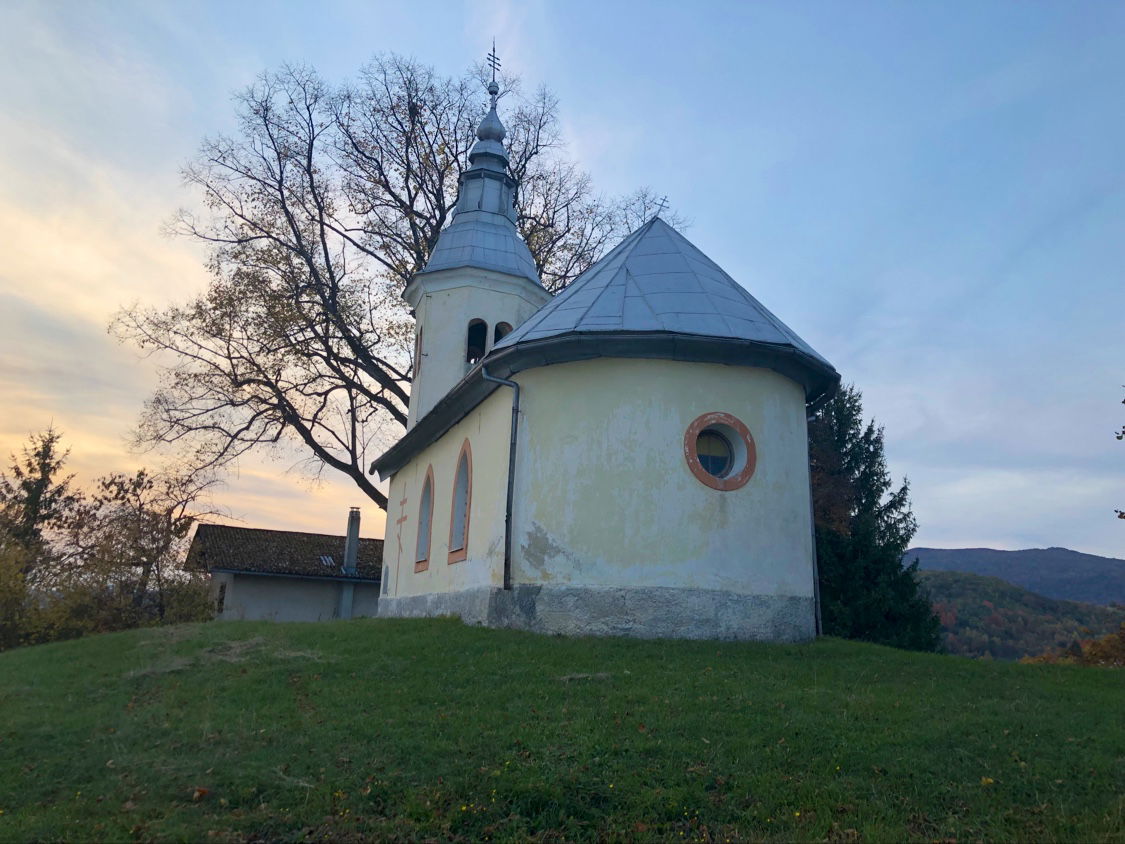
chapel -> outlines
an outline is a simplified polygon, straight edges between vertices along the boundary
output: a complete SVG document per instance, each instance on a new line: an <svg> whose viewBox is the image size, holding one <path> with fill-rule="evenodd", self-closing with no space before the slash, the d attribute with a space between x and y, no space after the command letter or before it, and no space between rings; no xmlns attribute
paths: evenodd
<svg viewBox="0 0 1125 844"><path fill-rule="evenodd" d="M840 376L827 361L659 215L644 223L554 298L544 289L528 248L519 235L495 82L491 83L491 107L480 125L451 223L443 231L429 261L403 291L416 316L414 375L406 434L371 465L390 484L378 613L381 617L455 615L471 623L559 634L801 641L818 633L817 584L807 450L807 416L837 389Z"/></svg>

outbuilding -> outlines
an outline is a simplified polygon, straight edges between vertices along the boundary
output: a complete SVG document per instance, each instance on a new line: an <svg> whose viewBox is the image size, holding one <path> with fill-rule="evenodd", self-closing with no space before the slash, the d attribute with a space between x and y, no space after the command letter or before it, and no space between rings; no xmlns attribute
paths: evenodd
<svg viewBox="0 0 1125 844"><path fill-rule="evenodd" d="M217 620L315 621L377 615L383 543L380 539L359 539L359 510L353 509L349 518L349 533L342 536L199 523L188 552L187 568L209 572Z"/></svg>

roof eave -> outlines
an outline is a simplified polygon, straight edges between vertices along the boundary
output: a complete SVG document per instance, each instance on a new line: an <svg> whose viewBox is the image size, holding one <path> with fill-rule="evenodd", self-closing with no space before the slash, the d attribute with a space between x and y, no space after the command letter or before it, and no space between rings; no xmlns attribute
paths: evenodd
<svg viewBox="0 0 1125 844"><path fill-rule="evenodd" d="M414 274L401 295L411 306L417 308L424 280L433 277L454 277L466 270L481 270L513 279L514 289L525 288L532 299L539 299L541 304L550 301L551 297L538 278L531 273L509 267L482 261L465 260L432 268L428 267Z"/></svg>
<svg viewBox="0 0 1125 844"><path fill-rule="evenodd" d="M366 577L355 575L336 574L332 575L316 575L231 568L223 567L212 567L208 571L213 574L214 572L265 577L281 577L294 579L354 583L380 584L380 577Z"/></svg>
<svg viewBox="0 0 1125 844"><path fill-rule="evenodd" d="M370 473L378 472L380 479L385 480L399 470L419 451L438 439L500 386L482 378L481 370L487 366L491 376L507 378L523 370L554 364L607 357L675 360L770 368L805 387L807 405L810 413L834 394L840 382L840 376L831 365L792 346L755 341L664 332L614 332L605 333L577 332L528 341L494 352L481 361L393 446L371 464Z"/></svg>

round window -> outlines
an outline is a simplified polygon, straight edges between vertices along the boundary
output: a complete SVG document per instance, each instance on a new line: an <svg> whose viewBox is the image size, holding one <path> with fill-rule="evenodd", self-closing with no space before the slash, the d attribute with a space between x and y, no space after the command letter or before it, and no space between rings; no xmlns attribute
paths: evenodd
<svg viewBox="0 0 1125 844"><path fill-rule="evenodd" d="M756 467L756 446L748 428L738 419L731 414L720 412L712 412L700 416L690 424L685 434L684 445L685 457L690 470L696 478L709 487L722 491L730 491L744 486L753 475Z"/></svg>

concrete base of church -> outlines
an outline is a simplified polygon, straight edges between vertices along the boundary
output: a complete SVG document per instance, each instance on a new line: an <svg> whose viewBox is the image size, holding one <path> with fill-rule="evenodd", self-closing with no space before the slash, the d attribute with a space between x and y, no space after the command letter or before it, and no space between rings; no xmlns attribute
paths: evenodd
<svg viewBox="0 0 1125 844"><path fill-rule="evenodd" d="M508 591L488 586L457 592L380 598L379 617L415 617L458 616L467 623L551 634L793 642L815 638L815 609L812 597L744 595L720 591L671 588L611 588L521 584Z"/></svg>

